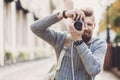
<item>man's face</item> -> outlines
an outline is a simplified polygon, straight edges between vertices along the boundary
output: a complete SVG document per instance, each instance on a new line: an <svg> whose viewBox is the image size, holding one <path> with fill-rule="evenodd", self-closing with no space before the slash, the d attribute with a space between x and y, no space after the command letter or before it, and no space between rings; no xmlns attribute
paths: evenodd
<svg viewBox="0 0 120 80"><path fill-rule="evenodd" d="M89 41L90 40L92 36L93 30L95 28L95 24L94 19L91 15L91 17L86 17L84 23L85 21L86 27L85 25L85 30L82 36L83 39L89 39L84 41Z"/></svg>

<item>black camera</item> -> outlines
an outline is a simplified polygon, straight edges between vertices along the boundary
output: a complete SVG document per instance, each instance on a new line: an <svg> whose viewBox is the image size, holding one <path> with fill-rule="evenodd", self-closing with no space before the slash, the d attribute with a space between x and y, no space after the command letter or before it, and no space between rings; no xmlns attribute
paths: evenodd
<svg viewBox="0 0 120 80"><path fill-rule="evenodd" d="M75 29L79 31L81 31L83 26L85 25L83 21L79 20L76 20L74 24Z"/></svg>

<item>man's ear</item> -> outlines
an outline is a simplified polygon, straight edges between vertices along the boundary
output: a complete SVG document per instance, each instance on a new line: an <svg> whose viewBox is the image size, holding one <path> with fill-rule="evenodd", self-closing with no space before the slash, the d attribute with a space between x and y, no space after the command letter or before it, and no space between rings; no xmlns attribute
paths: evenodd
<svg viewBox="0 0 120 80"><path fill-rule="evenodd" d="M96 27L96 23L94 23L93 25L94 29Z"/></svg>

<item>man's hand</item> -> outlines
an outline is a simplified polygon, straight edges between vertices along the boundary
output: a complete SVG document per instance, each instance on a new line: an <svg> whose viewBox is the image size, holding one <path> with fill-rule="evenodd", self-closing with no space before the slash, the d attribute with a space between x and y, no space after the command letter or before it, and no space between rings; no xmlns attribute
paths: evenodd
<svg viewBox="0 0 120 80"><path fill-rule="evenodd" d="M65 14L67 17L72 19L73 20L84 20L85 16L83 11L80 9L76 9L72 10L66 10Z"/></svg>
<svg viewBox="0 0 120 80"><path fill-rule="evenodd" d="M83 11L80 9L74 9L72 10L66 10L65 13L64 11L62 12L61 11L58 15L58 18L62 19L63 17L64 19L63 13L64 12L64 16L65 15L68 19L69 18L73 20L83 20L84 21L85 16Z"/></svg>
<svg viewBox="0 0 120 80"><path fill-rule="evenodd" d="M66 18L66 17L70 19L72 20L71 24L69 25L70 31L71 36L74 41L81 40L82 39L82 35L84 32L85 26L81 28L83 29L80 31L76 30L74 27L74 25L73 25L76 20L79 20L84 21L85 17L85 16L84 12L80 9L74 9L72 10L68 10L64 11L64 14L63 12L59 13L58 17L60 18ZM65 17L64 17L64 16L65 16Z"/></svg>
<svg viewBox="0 0 120 80"><path fill-rule="evenodd" d="M81 31L79 31L75 29L73 23L74 25L74 21L69 25L70 31L71 36L74 41L81 40L82 40L82 34L84 33L85 27L84 28L83 26Z"/></svg>

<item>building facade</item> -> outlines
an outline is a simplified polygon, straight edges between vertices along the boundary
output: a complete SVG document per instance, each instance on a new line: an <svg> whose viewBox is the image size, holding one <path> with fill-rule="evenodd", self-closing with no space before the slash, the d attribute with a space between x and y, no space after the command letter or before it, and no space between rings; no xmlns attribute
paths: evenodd
<svg viewBox="0 0 120 80"><path fill-rule="evenodd" d="M32 32L30 28L30 26L33 21L38 19L42 17L50 14L56 10L59 9L67 9L72 7L70 6L69 8L67 4L65 3L63 3L59 0L61 3L60 5L64 7L62 8L59 7L55 4L59 4L54 1L55 0L49 0L51 1L46 0L47 2L46 6L48 6L46 11L45 12L41 3L40 9L41 8L39 12L42 12L41 15L37 16L35 16L39 13L35 13L33 12L28 8L25 9L22 4L20 0L0 0L0 19L0 54L0 66L4 66L5 65L22 61L32 60L35 59L39 59L39 58L48 56L54 53L53 48L45 42L39 38L35 36ZM59 27L58 26L58 30L62 30L65 28ZM63 22L62 22L59 24L56 24L60 26L60 25L62 23L61 27L62 26L64 26ZM68 4L72 4L68 2L68 0L66 0L67 3ZM42 4L42 0L40 0L41 2ZM45 13L47 14L42 14Z"/></svg>

